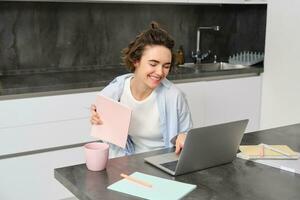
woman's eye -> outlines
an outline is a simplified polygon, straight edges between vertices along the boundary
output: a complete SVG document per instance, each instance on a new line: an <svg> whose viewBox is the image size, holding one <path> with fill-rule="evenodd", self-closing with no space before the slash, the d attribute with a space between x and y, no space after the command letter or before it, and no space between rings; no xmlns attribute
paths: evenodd
<svg viewBox="0 0 300 200"><path fill-rule="evenodd" d="M151 66L156 66L156 63L150 63Z"/></svg>

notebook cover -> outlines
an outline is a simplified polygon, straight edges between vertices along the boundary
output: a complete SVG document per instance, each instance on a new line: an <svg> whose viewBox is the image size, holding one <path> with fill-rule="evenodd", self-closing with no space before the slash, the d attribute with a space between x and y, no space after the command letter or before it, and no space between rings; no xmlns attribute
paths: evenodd
<svg viewBox="0 0 300 200"><path fill-rule="evenodd" d="M95 104L98 112L103 123L104 124L98 125L92 125L91 131L91 135L96 138L116 145L122 148L125 148L128 135L129 123L130 125L131 112L132 112L130 108L126 106L107 97L101 96L103 95L98 95Z"/></svg>
<svg viewBox="0 0 300 200"><path fill-rule="evenodd" d="M108 189L127 194L147 199L165 200L166 199L172 200L173 199L180 199L182 198L192 191L197 187L196 185L184 183L153 176L138 172L136 172L130 175L131 176L149 183L153 186L150 188L146 187L131 182L125 179L122 179L107 187Z"/></svg>

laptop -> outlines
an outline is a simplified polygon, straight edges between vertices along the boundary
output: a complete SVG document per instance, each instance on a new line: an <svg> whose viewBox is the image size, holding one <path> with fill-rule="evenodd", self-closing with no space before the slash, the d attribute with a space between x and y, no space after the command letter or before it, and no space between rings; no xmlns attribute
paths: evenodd
<svg viewBox="0 0 300 200"><path fill-rule="evenodd" d="M235 158L245 130L249 120L243 120L226 123L210 126L192 129L188 133L185 142L184 147L181 152L180 155L176 155L175 152L167 153L149 157L144 158L145 161L174 176L196 171L220 165L232 162Z"/></svg>

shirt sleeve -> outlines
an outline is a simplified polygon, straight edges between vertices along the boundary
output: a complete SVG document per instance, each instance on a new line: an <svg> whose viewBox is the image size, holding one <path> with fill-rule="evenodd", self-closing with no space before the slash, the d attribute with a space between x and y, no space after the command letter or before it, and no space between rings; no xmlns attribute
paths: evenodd
<svg viewBox="0 0 300 200"><path fill-rule="evenodd" d="M189 107L186 99L183 93L181 92L178 98L177 110L178 114L178 126L179 133L187 133L191 128L192 130L193 124L192 119Z"/></svg>

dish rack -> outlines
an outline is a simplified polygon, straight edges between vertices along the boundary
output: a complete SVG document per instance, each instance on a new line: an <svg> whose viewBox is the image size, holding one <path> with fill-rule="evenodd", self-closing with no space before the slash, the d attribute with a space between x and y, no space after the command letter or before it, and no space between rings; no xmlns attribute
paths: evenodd
<svg viewBox="0 0 300 200"><path fill-rule="evenodd" d="M263 61L264 59L264 53L262 52L256 52L244 51L235 54L231 56L229 56L228 62L231 64L239 64L249 66L256 64Z"/></svg>

